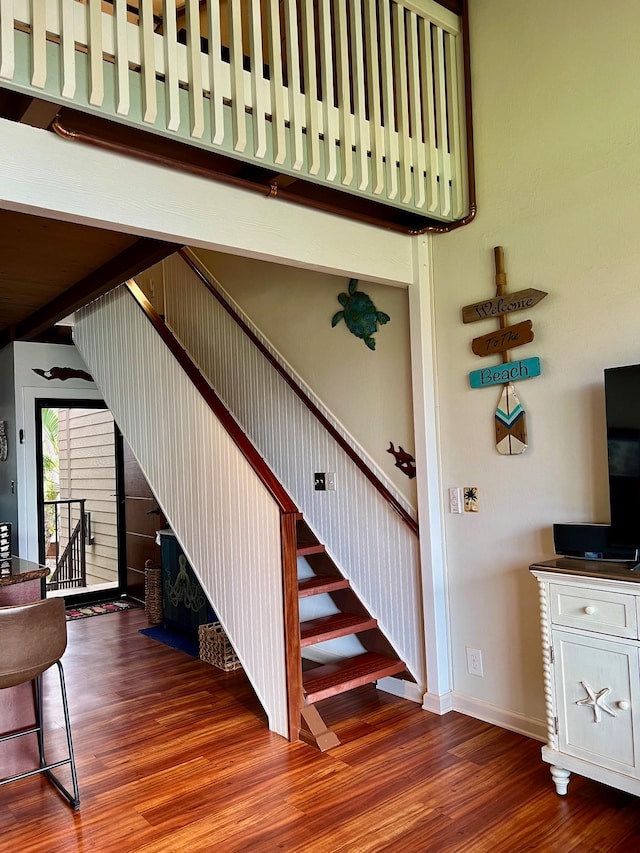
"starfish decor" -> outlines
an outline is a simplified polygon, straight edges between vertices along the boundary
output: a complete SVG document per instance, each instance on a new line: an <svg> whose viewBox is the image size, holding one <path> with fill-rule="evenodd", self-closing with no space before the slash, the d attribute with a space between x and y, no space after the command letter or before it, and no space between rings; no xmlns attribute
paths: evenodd
<svg viewBox="0 0 640 853"><path fill-rule="evenodd" d="M605 688L596 692L587 682L581 681L581 683L588 696L585 698L576 702L577 705L589 706L593 708L595 723L601 722L601 710L613 717L617 716L616 712L606 704L605 698L610 692L610 688Z"/></svg>

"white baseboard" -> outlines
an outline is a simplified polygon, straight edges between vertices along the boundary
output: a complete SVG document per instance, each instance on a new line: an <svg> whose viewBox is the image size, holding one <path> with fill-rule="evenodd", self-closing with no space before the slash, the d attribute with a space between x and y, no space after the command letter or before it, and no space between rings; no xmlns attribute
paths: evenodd
<svg viewBox="0 0 640 853"><path fill-rule="evenodd" d="M425 710L438 715L443 715L452 710L452 694L449 692L441 695L429 693L425 693L422 699L422 708Z"/></svg>
<svg viewBox="0 0 640 853"><path fill-rule="evenodd" d="M543 742L547 742L547 721L530 718L480 700L454 692L450 693L452 700L452 709L459 712L475 718Z"/></svg>

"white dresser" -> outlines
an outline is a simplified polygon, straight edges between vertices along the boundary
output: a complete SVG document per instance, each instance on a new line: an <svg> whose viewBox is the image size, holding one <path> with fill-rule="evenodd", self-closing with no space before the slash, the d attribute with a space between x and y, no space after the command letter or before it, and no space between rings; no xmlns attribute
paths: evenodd
<svg viewBox="0 0 640 853"><path fill-rule="evenodd" d="M539 584L545 697L547 711L548 743L542 750L542 758L551 765L551 773L558 794L566 794L571 771L640 796L640 572L631 571L625 564L569 559L557 559L529 567Z"/></svg>

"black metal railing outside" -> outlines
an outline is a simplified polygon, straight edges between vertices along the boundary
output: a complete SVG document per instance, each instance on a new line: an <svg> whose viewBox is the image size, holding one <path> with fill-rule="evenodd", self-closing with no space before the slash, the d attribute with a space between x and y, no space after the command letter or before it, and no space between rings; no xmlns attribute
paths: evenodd
<svg viewBox="0 0 640 853"><path fill-rule="evenodd" d="M90 514L85 511L86 499L63 499L65 500L44 501L45 531L45 561L54 567L47 581L47 589L52 590L81 588L86 586L86 546L90 541Z"/></svg>

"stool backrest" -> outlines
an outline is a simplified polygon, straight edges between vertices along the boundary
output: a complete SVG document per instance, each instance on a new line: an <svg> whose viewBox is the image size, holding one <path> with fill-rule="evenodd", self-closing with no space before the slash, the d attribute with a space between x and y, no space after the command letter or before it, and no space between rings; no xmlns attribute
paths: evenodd
<svg viewBox="0 0 640 853"><path fill-rule="evenodd" d="M10 687L29 681L53 665L64 653L67 641L66 619L64 598L51 598L25 604L0 607L0 689Z"/></svg>

